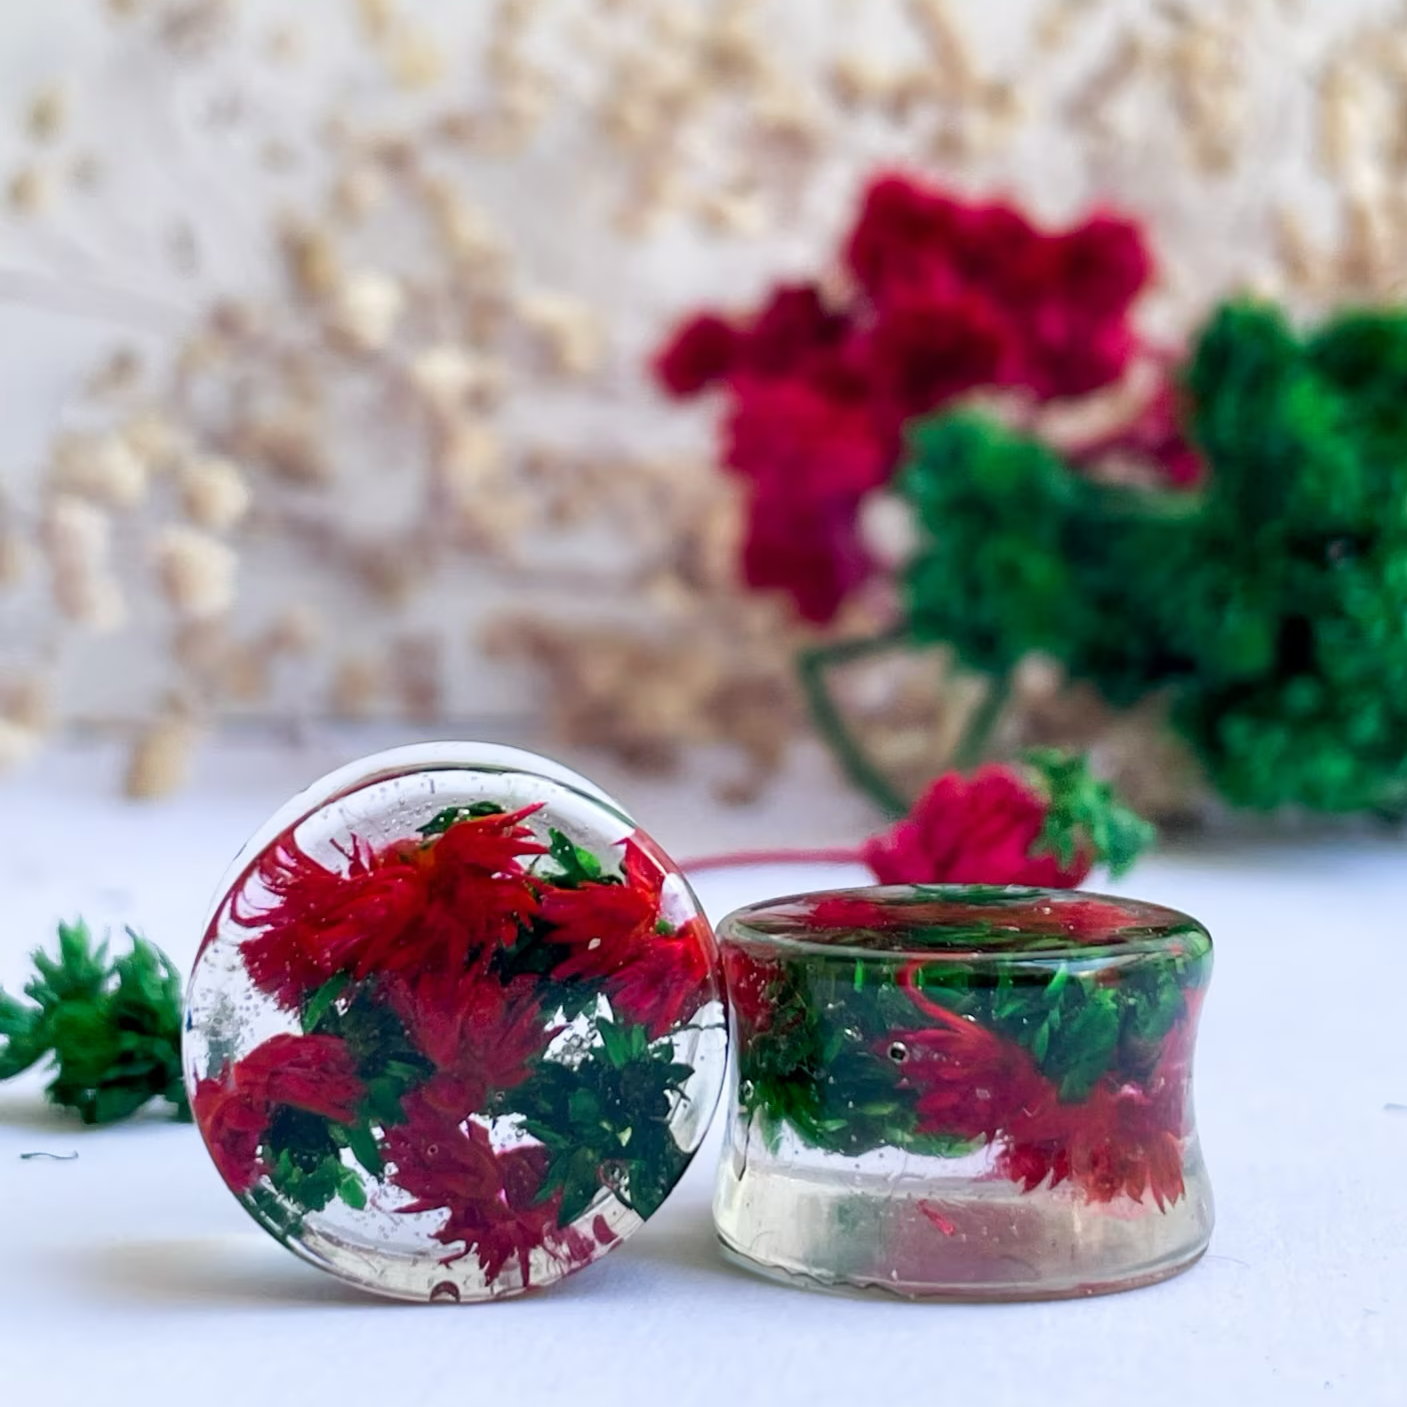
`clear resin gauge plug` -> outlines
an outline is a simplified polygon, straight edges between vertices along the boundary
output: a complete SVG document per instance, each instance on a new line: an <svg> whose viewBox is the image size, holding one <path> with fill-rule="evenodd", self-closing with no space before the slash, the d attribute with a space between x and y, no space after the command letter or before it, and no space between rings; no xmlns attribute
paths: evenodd
<svg viewBox="0 0 1407 1407"><path fill-rule="evenodd" d="M943 886L861 890L780 900L740 910L719 926L732 1015L736 1076L714 1208L724 1250L753 1269L808 1287L883 1291L907 1297L962 1300L1058 1298L1130 1288L1171 1276L1201 1257L1213 1226L1212 1198L1194 1127L1191 1076L1196 1025L1212 964L1212 940L1196 921L1163 907L1066 891Z"/></svg>
<svg viewBox="0 0 1407 1407"><path fill-rule="evenodd" d="M448 743L386 752L331 775L289 804L241 852L217 896L189 988L184 1062L194 1115L219 1173L252 1217L299 1256L365 1289L404 1299L466 1301L509 1296L559 1279L616 1247L662 1204L700 1145L723 1082L727 1043L714 938L681 872L620 807L584 779L538 756L488 745Z"/></svg>

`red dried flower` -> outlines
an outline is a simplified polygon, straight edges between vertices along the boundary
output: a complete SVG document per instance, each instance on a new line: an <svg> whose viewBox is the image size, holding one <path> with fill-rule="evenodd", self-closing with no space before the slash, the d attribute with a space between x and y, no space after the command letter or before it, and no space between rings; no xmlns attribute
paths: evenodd
<svg viewBox="0 0 1407 1407"><path fill-rule="evenodd" d="M1003 1142L995 1168L1029 1192L1048 1181L1052 1187L1071 1180L1090 1201L1108 1203L1123 1193L1137 1202L1147 1191L1161 1210L1183 1195L1182 1154L1187 1128L1187 1095L1194 1011L1168 1038L1147 1084L1102 1079L1086 1099L1076 1103L1060 1103L1057 1091L1023 1047L953 1013L924 996L913 979L917 964L900 975L913 1000L936 1024L927 1029L894 1031L880 1053L904 1052L900 1085L918 1091L916 1110L921 1132Z"/></svg>
<svg viewBox="0 0 1407 1407"><path fill-rule="evenodd" d="M688 398L737 373L771 380L805 373L811 357L844 341L851 325L847 317L826 307L819 289L812 284L780 284L745 331L714 312L704 313L685 322L657 355L653 366L657 378L666 391L679 398Z"/></svg>
<svg viewBox="0 0 1407 1407"><path fill-rule="evenodd" d="M891 175L871 183L845 253L858 293L845 308L830 307L814 284L780 285L759 314L744 326L708 313L685 324L657 359L657 374L670 392L685 396L724 380L733 399L725 430L727 466L753 485L743 565L749 585L789 592L806 618L826 622L874 568L860 544L856 520L863 495L887 482L903 455L903 424L981 386L1021 387L1039 399L1085 394L1121 378L1139 345L1129 321L1129 309L1152 269L1139 227L1103 213L1064 233L1046 234L1006 203L966 204L903 176Z"/></svg>
<svg viewBox="0 0 1407 1407"><path fill-rule="evenodd" d="M843 394L835 377L827 387L795 378L772 380L748 377L735 384L735 402L726 427L728 467L763 490L775 488L801 503L838 499L853 502L885 481L890 467L868 403L851 382Z"/></svg>
<svg viewBox="0 0 1407 1407"><path fill-rule="evenodd" d="M542 918L553 926L552 941L573 951L553 971L558 979L605 977L634 961L653 940L659 920L663 873L636 841L628 840L624 846L623 883L589 882L572 889L555 889L543 896Z"/></svg>
<svg viewBox="0 0 1407 1407"><path fill-rule="evenodd" d="M731 373L736 362L740 339L734 327L719 315L708 313L696 317L683 324L657 356L654 365L657 378L670 394L679 398L692 397Z"/></svg>
<svg viewBox="0 0 1407 1407"><path fill-rule="evenodd" d="M262 929L260 935L241 945L246 966L256 987L290 1010L358 954L369 930L385 930L398 937L418 913L421 898L413 876L403 871L378 872L369 846L354 844L345 876L311 859L300 849L290 830L261 856L252 877L276 901L266 909L250 908L243 885L237 890L229 908L232 920L241 927Z"/></svg>
<svg viewBox="0 0 1407 1407"><path fill-rule="evenodd" d="M962 245L971 216L959 202L897 174L876 179L865 192L859 218L846 246L846 262L862 289L880 304L893 294L909 291L929 291L952 274L953 252Z"/></svg>
<svg viewBox="0 0 1407 1407"><path fill-rule="evenodd" d="M521 860L547 850L523 822L529 810L465 819L425 842L398 842L378 852L358 840L352 846L345 875L335 872L303 853L291 831L262 856L254 876L275 902L265 908L250 907L240 891L230 907L234 923L261 931L241 946L254 985L288 1007L296 1007L311 991L341 971L361 979L370 973L420 969L459 972L472 956L483 957L516 939L520 926L535 914L539 900Z"/></svg>
<svg viewBox="0 0 1407 1407"><path fill-rule="evenodd" d="M344 1124L352 1121L366 1089L356 1072L356 1061L344 1042L337 1037L285 1033L269 1038L233 1067L234 1086L252 1100L270 1105L288 1105Z"/></svg>
<svg viewBox="0 0 1407 1407"><path fill-rule="evenodd" d="M820 622L830 619L843 598L870 574L871 563L859 540L856 510L863 495L882 484L890 471L892 454L876 426L870 404L855 395L853 384L839 394L839 368L831 367L828 387L793 379L775 381L747 378L735 383L736 400L727 426L729 467L752 483L750 514L743 556L745 580L758 589L779 588L790 592L804 617Z"/></svg>
<svg viewBox="0 0 1407 1407"><path fill-rule="evenodd" d="M1124 375L1137 346L1133 335L1125 326L1089 319L1077 306L1062 300L1034 308L1030 314L1031 341L1026 350L1016 381L1042 400L1085 396L1114 383Z"/></svg>
<svg viewBox="0 0 1407 1407"><path fill-rule="evenodd" d="M1049 913L1044 915L1023 915L1022 930L1035 935L1059 936L1083 944L1098 945L1138 922L1120 903L1093 898L1074 898L1050 905Z"/></svg>
<svg viewBox="0 0 1407 1407"><path fill-rule="evenodd" d="M1161 1211L1184 1195L1183 1150L1190 1128L1189 1091L1196 1025L1205 990L1195 989L1186 994L1186 1012L1165 1039L1147 1081L1118 1083L1106 1077L1081 1104L1054 1104L1013 1122L1007 1132L1007 1145L998 1164L1002 1172L1030 1191L1049 1179L1052 1186L1069 1179L1093 1202L1110 1202L1122 1193L1137 1201L1149 1193Z"/></svg>
<svg viewBox="0 0 1407 1407"><path fill-rule="evenodd" d="M462 1119L487 1107L491 1092L512 1090L528 1078L533 1064L557 1033L544 1022L542 1009L532 996L533 980L522 978L506 987L473 969L455 977L430 970L394 976L383 983L386 1002L401 1019L415 1047L435 1064L439 1073L426 1086L427 1097L441 1109Z"/></svg>
<svg viewBox="0 0 1407 1407"><path fill-rule="evenodd" d="M892 930L895 926L894 912L883 903L842 893L822 895L809 904L806 915L809 926L819 929L871 929L883 932Z"/></svg>
<svg viewBox="0 0 1407 1407"><path fill-rule="evenodd" d="M1064 294L1092 317L1119 317L1125 314L1153 276L1153 263L1140 228L1131 221L1102 212L1090 216L1083 224L1055 238L1057 257L1056 277Z"/></svg>
<svg viewBox="0 0 1407 1407"><path fill-rule="evenodd" d="M237 1193L247 1191L263 1173L257 1150L268 1127L268 1109L244 1099L229 1081L219 1078L205 1078L197 1082L192 1102L192 1113L202 1131L215 1166L231 1189Z"/></svg>
<svg viewBox="0 0 1407 1407"><path fill-rule="evenodd" d="M803 619L819 624L831 621L846 598L872 575L873 564L859 537L856 501L841 499L821 504L799 502L782 493L754 493L743 549L742 566L744 579L756 590L778 589L789 594Z"/></svg>
<svg viewBox="0 0 1407 1407"><path fill-rule="evenodd" d="M1032 854L1046 822L1046 801L1032 789L1021 769L989 763L967 777L953 771L933 782L904 821L866 843L861 853L882 884L959 882L969 884L1018 885L1047 888L1076 888L1089 873L1094 856L1087 848L1078 850L1066 865L1052 854Z"/></svg>
<svg viewBox="0 0 1407 1407"><path fill-rule="evenodd" d="M745 1033L761 1033L769 1029L776 1014L775 1004L771 992L774 985L784 974L783 965L776 960L757 957L730 943L723 948L722 961L730 1010Z"/></svg>
<svg viewBox="0 0 1407 1407"><path fill-rule="evenodd" d="M1136 1201L1149 1192L1160 1210L1183 1195L1182 1155L1183 1119L1162 1099L1135 1084L1117 1085L1106 1079L1097 1085L1087 1100L1077 1104L1053 1104L1025 1119L1015 1121L1008 1130L1009 1143L999 1159L999 1170L1029 1192L1049 1180L1051 1187L1070 1179L1091 1202L1109 1203L1122 1193Z"/></svg>
<svg viewBox="0 0 1407 1407"><path fill-rule="evenodd" d="M1023 234L1010 236L1010 243L1026 240L1026 248L1002 267L993 266L989 278L1012 318L1020 324L1004 379L1009 384L1024 387L1041 400L1087 395L1123 378L1140 344L1128 317L1133 303L1152 275L1152 263L1138 226L1106 214L1098 214L1064 234L1044 235L1020 221Z"/></svg>
<svg viewBox="0 0 1407 1407"><path fill-rule="evenodd" d="M496 1280L509 1260L517 1259L524 1285L531 1284L531 1253L541 1248L560 1258L575 1261L588 1259L592 1248L583 1236L556 1226L562 1196L539 1197L548 1161L546 1150L535 1146L495 1152L487 1129L477 1122L460 1120L436 1107L422 1092L413 1092L404 1100L405 1122L388 1130L383 1150L390 1166L389 1178L416 1199L401 1210L408 1214L447 1210L447 1219L435 1235L445 1246L463 1246L444 1257L446 1265L474 1252L487 1280Z"/></svg>
<svg viewBox="0 0 1407 1407"><path fill-rule="evenodd" d="M989 300L970 293L906 294L895 298L886 308L871 334L869 349L877 392L892 409L896 431L904 420L933 409L977 387L1003 381L1012 354L1009 332Z"/></svg>
<svg viewBox="0 0 1407 1407"><path fill-rule="evenodd" d="M951 304L960 298L970 307L964 319L972 321L975 307L985 307L984 319L1003 349L984 377L979 344L972 343L972 380L958 390L985 382L1025 387L1041 399L1086 394L1122 377L1138 344L1127 319L1132 304L1152 275L1152 263L1138 226L1102 212L1069 231L1051 235L1037 229L1018 210L1004 204L964 205L897 175L872 184L848 249L851 268L877 305L879 327L914 300ZM907 414L932 410L956 391L923 403L910 403Z"/></svg>
<svg viewBox="0 0 1407 1407"><path fill-rule="evenodd" d="M742 340L740 360L747 373L766 378L784 377L806 372L808 363L845 341L851 326L849 318L827 307L817 286L810 284L784 284L778 286Z"/></svg>
<svg viewBox="0 0 1407 1407"><path fill-rule="evenodd" d="M192 1109L207 1141L212 1157L228 1184L237 1192L249 1189L262 1173L257 1153L274 1107L289 1106L344 1124L352 1123L366 1091L346 1043L335 1037L283 1033L270 1038L217 1076L198 1081Z"/></svg>
<svg viewBox="0 0 1407 1407"><path fill-rule="evenodd" d="M1001 202L966 206L959 224L958 237L947 254L964 286L982 288L1006 311L1023 313L1061 281L1058 264L1058 239L1043 234L1019 209Z"/></svg>
<svg viewBox="0 0 1407 1407"><path fill-rule="evenodd" d="M929 1004L925 1008L937 1024L926 1028L895 1031L876 1047L876 1053L892 1058L903 1051L899 1087L917 1091L916 1113L920 1132L992 1141L1015 1120L1026 1119L1055 1100L1055 1088L1041 1075L1028 1051L972 1022Z"/></svg>
<svg viewBox="0 0 1407 1407"><path fill-rule="evenodd" d="M622 883L586 883L574 889L555 889L543 896L543 918L554 926L552 941L573 950L552 972L557 979L602 979L616 1015L645 1025L652 1039L664 1035L694 1014L711 992L712 938L704 922L691 920L672 933L661 932L661 910L664 869L638 839L625 841Z"/></svg>
<svg viewBox="0 0 1407 1407"><path fill-rule="evenodd" d="M612 975L608 997L619 1016L646 1026L649 1037L653 1040L681 1027L702 1007L710 995L713 951L711 937L704 922L696 918L681 926L672 936L656 936L634 960Z"/></svg>
<svg viewBox="0 0 1407 1407"><path fill-rule="evenodd" d="M892 1032L883 1047L890 1059L902 1052L901 1085L919 1092L916 1110L921 1131L993 1141L1014 1120L1031 1118L1056 1098L1055 1087L1041 1074L1029 1052L927 997L918 983L923 964L915 961L899 971L898 981L918 1009L930 1018L930 1027Z"/></svg>

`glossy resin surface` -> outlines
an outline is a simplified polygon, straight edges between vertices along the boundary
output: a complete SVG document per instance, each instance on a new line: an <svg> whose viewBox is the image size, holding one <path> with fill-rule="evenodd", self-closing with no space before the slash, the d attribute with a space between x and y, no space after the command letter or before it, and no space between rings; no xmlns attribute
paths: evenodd
<svg viewBox="0 0 1407 1407"><path fill-rule="evenodd" d="M756 1268L809 1285L940 1298L1039 1298L1094 1293L1146 1283L1182 1269L1204 1251L1212 1225L1211 1195L1196 1136L1191 1095L1193 1043L1212 961L1211 939L1196 921L1163 907L1072 892L945 886L878 889L799 897L740 910L720 926L738 1068L714 1210L724 1247Z"/></svg>
<svg viewBox="0 0 1407 1407"><path fill-rule="evenodd" d="M675 865L608 797L543 758L475 745L444 745L384 755L325 780L275 818L238 859L215 904L189 989L185 1062L194 1115L220 1173L253 1218L300 1255L367 1289L403 1298L456 1301L501 1297L546 1284L593 1261L641 1225L668 1195L702 1139L724 1078L726 1042L715 940Z"/></svg>

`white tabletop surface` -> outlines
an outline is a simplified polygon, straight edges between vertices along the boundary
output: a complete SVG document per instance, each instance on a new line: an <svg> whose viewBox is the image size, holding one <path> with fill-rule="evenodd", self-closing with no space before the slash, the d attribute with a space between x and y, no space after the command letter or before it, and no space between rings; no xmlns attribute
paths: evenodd
<svg viewBox="0 0 1407 1407"><path fill-rule="evenodd" d="M429 1308L368 1300L293 1258L255 1228L221 1184L192 1129L155 1120L91 1133L45 1110L34 1079L0 1089L0 1404L261 1404L513 1404L751 1404L798 1403L1186 1406L1341 1402L1363 1407L1407 1405L1407 869L1401 837L1363 834L1206 841L1152 858L1118 888L1192 911L1218 939L1217 968L1199 1047L1197 1105L1219 1213L1210 1254L1186 1276L1136 1293L1062 1304L956 1307L864 1302L787 1290L728 1267L716 1253L708 1208L715 1146L711 1141L660 1215L619 1251L551 1291L498 1306ZM134 924L186 963L212 888L235 849L277 804L330 766L368 748L340 734L290 746L235 744L203 760L194 788L172 802L133 808L113 795L117 756L100 744L58 752L0 790L0 981L15 989L29 948L49 938L55 918L81 912L98 926ZM805 754L761 809L731 813L708 802L706 766L675 782L595 773L676 856L727 847L859 840L870 821L815 757ZM698 882L712 915L764 895L860 880L856 868L791 868L717 872ZM36 1150L80 1154L75 1161L21 1160Z"/></svg>

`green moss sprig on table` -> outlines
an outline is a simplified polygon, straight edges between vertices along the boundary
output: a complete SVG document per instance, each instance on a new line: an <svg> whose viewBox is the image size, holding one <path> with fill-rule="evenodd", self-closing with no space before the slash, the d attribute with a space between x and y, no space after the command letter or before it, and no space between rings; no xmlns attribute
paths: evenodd
<svg viewBox="0 0 1407 1407"><path fill-rule="evenodd" d="M0 991L0 1080L10 1079L48 1060L54 1072L45 1092L51 1104L75 1113L89 1125L111 1124L131 1116L154 1100L164 1101L181 1121L190 1119L181 1070L181 979L167 955L129 929L130 952L113 958L106 942L95 944L88 927L81 919L72 924L59 924L57 957L40 950L33 954L35 976L24 986L24 1000Z"/></svg>

